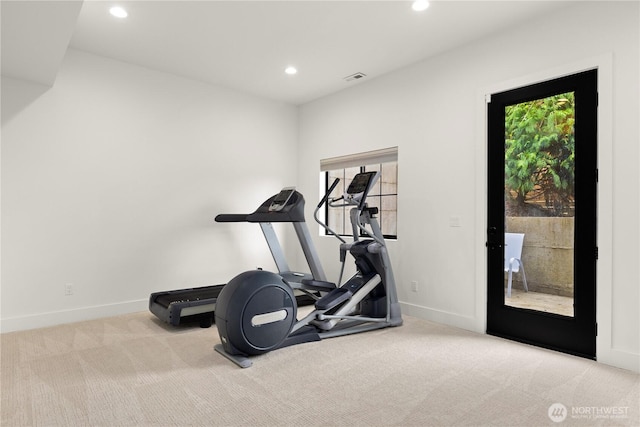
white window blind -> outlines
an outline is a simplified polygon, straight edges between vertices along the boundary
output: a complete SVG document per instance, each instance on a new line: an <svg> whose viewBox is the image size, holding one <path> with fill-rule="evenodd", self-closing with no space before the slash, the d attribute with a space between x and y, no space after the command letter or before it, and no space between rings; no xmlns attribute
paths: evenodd
<svg viewBox="0 0 640 427"><path fill-rule="evenodd" d="M342 169L353 167L357 167L365 165L378 164L397 161L398 155L398 146L366 152L342 156L324 159L321 159L320 164L321 171L326 171Z"/></svg>

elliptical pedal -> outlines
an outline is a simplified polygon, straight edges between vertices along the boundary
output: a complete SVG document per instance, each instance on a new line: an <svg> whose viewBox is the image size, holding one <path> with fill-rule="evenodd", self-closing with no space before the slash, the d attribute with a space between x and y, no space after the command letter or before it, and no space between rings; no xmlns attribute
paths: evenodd
<svg viewBox="0 0 640 427"><path fill-rule="evenodd" d="M315 308L319 310L329 310L335 307L351 298L354 294L348 289L343 287L335 289L320 299L315 303Z"/></svg>

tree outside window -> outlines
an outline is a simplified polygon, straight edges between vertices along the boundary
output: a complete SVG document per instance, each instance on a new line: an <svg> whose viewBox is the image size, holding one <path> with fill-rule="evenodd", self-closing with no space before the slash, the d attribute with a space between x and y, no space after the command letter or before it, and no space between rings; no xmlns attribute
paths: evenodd
<svg viewBox="0 0 640 427"><path fill-rule="evenodd" d="M508 216L573 216L575 203L574 183L575 179L575 131L574 93L570 92L518 104L507 106L505 112L505 209Z"/></svg>

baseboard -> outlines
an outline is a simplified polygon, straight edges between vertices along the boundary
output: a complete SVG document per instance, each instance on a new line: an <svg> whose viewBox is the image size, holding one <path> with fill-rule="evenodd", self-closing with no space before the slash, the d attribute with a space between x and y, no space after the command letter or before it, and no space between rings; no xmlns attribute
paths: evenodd
<svg viewBox="0 0 640 427"><path fill-rule="evenodd" d="M0 319L0 332L2 333L33 329L53 326L62 324L113 316L148 310L148 300L144 299L97 306L93 306L50 312L33 314L22 316L4 318Z"/></svg>
<svg viewBox="0 0 640 427"><path fill-rule="evenodd" d="M481 333L485 333L481 326L476 318L426 307L412 304L404 302L400 302L402 313L411 316L467 330Z"/></svg>
<svg viewBox="0 0 640 427"><path fill-rule="evenodd" d="M402 313L411 316L430 321L484 334L482 323L476 319L471 317L425 307L407 303L401 302ZM626 351L606 348L606 343L599 342L597 346L597 353L596 357L598 362L607 365L640 373L640 355Z"/></svg>
<svg viewBox="0 0 640 427"><path fill-rule="evenodd" d="M601 349L598 345L596 358L599 363L601 363L619 368L626 369L640 374L640 354L637 354L625 351L613 349Z"/></svg>

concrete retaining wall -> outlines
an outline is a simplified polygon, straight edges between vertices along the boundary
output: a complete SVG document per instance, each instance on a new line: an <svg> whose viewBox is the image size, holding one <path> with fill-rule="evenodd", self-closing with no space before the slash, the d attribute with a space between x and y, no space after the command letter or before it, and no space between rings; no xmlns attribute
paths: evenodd
<svg viewBox="0 0 640 427"><path fill-rule="evenodd" d="M564 296L573 296L574 223L574 218L570 217L507 217L506 226L507 232L520 233L525 234L522 256L522 260L526 273L528 288L532 291ZM521 274L514 274L513 289L523 289Z"/></svg>

